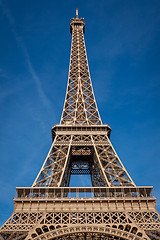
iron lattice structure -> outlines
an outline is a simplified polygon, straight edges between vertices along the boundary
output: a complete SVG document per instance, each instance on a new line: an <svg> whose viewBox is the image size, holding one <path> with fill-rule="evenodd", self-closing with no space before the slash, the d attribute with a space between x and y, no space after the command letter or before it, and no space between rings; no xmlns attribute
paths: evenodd
<svg viewBox="0 0 160 240"><path fill-rule="evenodd" d="M104 239L109 240L117 239L121 240L126 239L160 239L160 217L157 212L156 207L156 200L152 192L152 187L137 187L122 164L110 141L111 128L107 125L103 125L99 113L93 91L89 70L84 37L85 24L83 19L78 18L78 11L76 11L76 18L71 19L70 28L72 36L72 41L69 72L67 91L60 123L52 128L52 145L49 152L39 173L32 186L27 188L17 188L14 203L14 211L12 215L0 229L0 239L24 239L28 240L63 239ZM69 184L71 175L90 175L92 184L92 187L69 187Z"/></svg>

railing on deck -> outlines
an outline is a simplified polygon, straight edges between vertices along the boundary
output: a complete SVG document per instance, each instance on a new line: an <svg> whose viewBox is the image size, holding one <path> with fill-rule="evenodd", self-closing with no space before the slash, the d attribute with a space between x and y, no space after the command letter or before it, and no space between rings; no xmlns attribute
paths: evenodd
<svg viewBox="0 0 160 240"><path fill-rule="evenodd" d="M125 198L150 198L154 197L153 194L153 187L17 187L16 189L16 193L15 200L22 199L75 199L79 199L88 198L86 199L92 198L96 199L100 198L104 199L107 198L112 199L110 198L116 199Z"/></svg>

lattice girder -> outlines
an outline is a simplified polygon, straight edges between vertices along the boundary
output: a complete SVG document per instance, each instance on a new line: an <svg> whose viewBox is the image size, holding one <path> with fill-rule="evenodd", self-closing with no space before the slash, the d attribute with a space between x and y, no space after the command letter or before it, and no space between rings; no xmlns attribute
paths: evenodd
<svg viewBox="0 0 160 240"><path fill-rule="evenodd" d="M54 237L58 237L67 235L71 233L75 235L79 232L84 232L87 234L91 233L96 237L95 233L107 237L108 235L111 237L122 237L119 239L148 239L143 229L140 229L132 220L126 213L122 212L60 212L62 213L54 212L48 212L42 215L41 218L37 219L34 218L34 223L30 229L27 235L26 240L39 239L51 239ZM18 223L19 228L15 229L18 231L25 231L24 234L26 234L26 227L28 220L26 223L27 215L30 217L28 213L22 213ZM21 216L25 214L25 219ZM69 229L73 229L70 233ZM20 213L18 216L20 217ZM12 228L13 231L13 225Z"/></svg>
<svg viewBox="0 0 160 240"><path fill-rule="evenodd" d="M160 217L155 209L155 199L152 195L152 187L113 187L109 188L103 187L89 188L73 188L67 187L45 188L33 187L31 188L17 188L17 194L15 200L15 209L13 214L9 220L1 227L1 235L5 239L19 239L18 237L27 235L26 240L39 239L51 239L55 237L69 236L73 232L76 237L79 231L77 229L81 229L81 232L91 233L108 234L115 237L120 237L126 239L150 239L146 236L154 235L154 238L158 240L160 235ZM85 193L87 192L93 193L89 196L81 197L82 192ZM72 193L76 192L76 196L71 197L69 191ZM74 229L72 232L69 230L65 233L65 229ZM99 229L98 231L92 228ZM101 230L103 227L104 231ZM69 197L67 196L69 192Z"/></svg>
<svg viewBox="0 0 160 240"><path fill-rule="evenodd" d="M78 134L73 130L68 127L64 129L63 125L59 125L54 127L54 129L58 128L58 132L54 130L54 137L52 146L46 159L33 185L34 186L39 187L46 186L50 187L63 186L68 186L69 182L70 176L73 172L71 171L72 166L72 162L81 161L80 158L76 161L76 156L81 156L82 160L86 155L85 161L91 166L89 171L87 172L84 166L82 172L80 169L83 165L79 166L79 170L75 171L74 170L74 174L78 174L82 173L86 174L90 173L92 184L94 186L136 186L132 180L121 162L112 145L110 141L108 136L108 132L104 131L100 125L98 130L88 132L83 130ZM87 128L89 129L89 125Z"/></svg>
<svg viewBox="0 0 160 240"><path fill-rule="evenodd" d="M84 23L82 19L78 24L71 23L72 33L72 41L71 50L70 65L69 72L68 83L65 102L61 119L61 124L85 125L86 124L93 125L102 124L102 122L99 114L94 95L89 70L87 57L84 39L83 31Z"/></svg>
<svg viewBox="0 0 160 240"><path fill-rule="evenodd" d="M111 128L107 125L103 125L98 110L93 90L89 69L84 37L84 30L85 24L83 19L79 19L77 11L76 12L76 18L71 20L70 29L72 36L72 41L68 82L65 101L60 124L52 128L52 145L40 171L31 188L17 188L17 192L14 201L14 211L12 215L0 229L0 240L47 240L60 239L67 240L71 239L118 240L138 240L142 239L147 240L160 240L160 217L156 209L156 200L152 193L152 187L136 187L133 181L124 167L110 141ZM92 187L69 187L70 178L72 174L90 175L91 179Z"/></svg>
<svg viewBox="0 0 160 240"><path fill-rule="evenodd" d="M108 231L110 232L110 236L114 236L113 232L113 228L115 232L115 236L123 237L120 233L125 235L127 232L126 238L121 239L148 239L144 231L153 235L158 240L160 235L160 218L156 212L132 212L128 213L122 212L60 212L62 213L56 212L39 213L31 212L32 213L24 212L20 213L14 213L11 217L1 229L1 235L6 239L24 239L28 240L35 239L42 239L38 237L46 237L43 239L53 239L51 238L46 238L47 233L52 232L50 236L54 237L53 232L57 236L69 234L70 232L61 231L63 229L72 228L76 227L76 229L83 229L84 232L90 228L91 232L97 232L102 233L107 231L101 230L107 227ZM100 230L96 231L93 231L93 227Z"/></svg>

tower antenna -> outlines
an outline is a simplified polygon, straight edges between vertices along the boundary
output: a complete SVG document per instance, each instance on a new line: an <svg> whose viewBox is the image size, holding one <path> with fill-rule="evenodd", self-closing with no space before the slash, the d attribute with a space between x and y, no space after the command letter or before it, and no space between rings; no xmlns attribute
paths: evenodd
<svg viewBox="0 0 160 240"><path fill-rule="evenodd" d="M76 18L79 18L78 13L78 9L76 9Z"/></svg>

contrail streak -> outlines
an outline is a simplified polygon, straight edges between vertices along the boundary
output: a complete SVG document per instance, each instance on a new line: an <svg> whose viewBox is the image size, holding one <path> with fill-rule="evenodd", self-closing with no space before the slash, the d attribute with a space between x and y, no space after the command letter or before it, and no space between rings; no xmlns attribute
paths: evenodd
<svg viewBox="0 0 160 240"><path fill-rule="evenodd" d="M29 54L25 45L23 41L21 36L19 34L16 27L16 22L10 11L8 7L6 7L2 1L3 0L0 0L0 5L3 11L3 12L8 20L12 28L12 31L15 37L16 41L20 46L24 54L25 60L26 61L29 72L31 74L32 78L34 81L37 87L37 90L40 98L45 107L49 110L49 113L51 110L51 104L49 100L45 94L42 88L41 82L35 71L31 61L30 58ZM52 110L53 112L53 109Z"/></svg>

